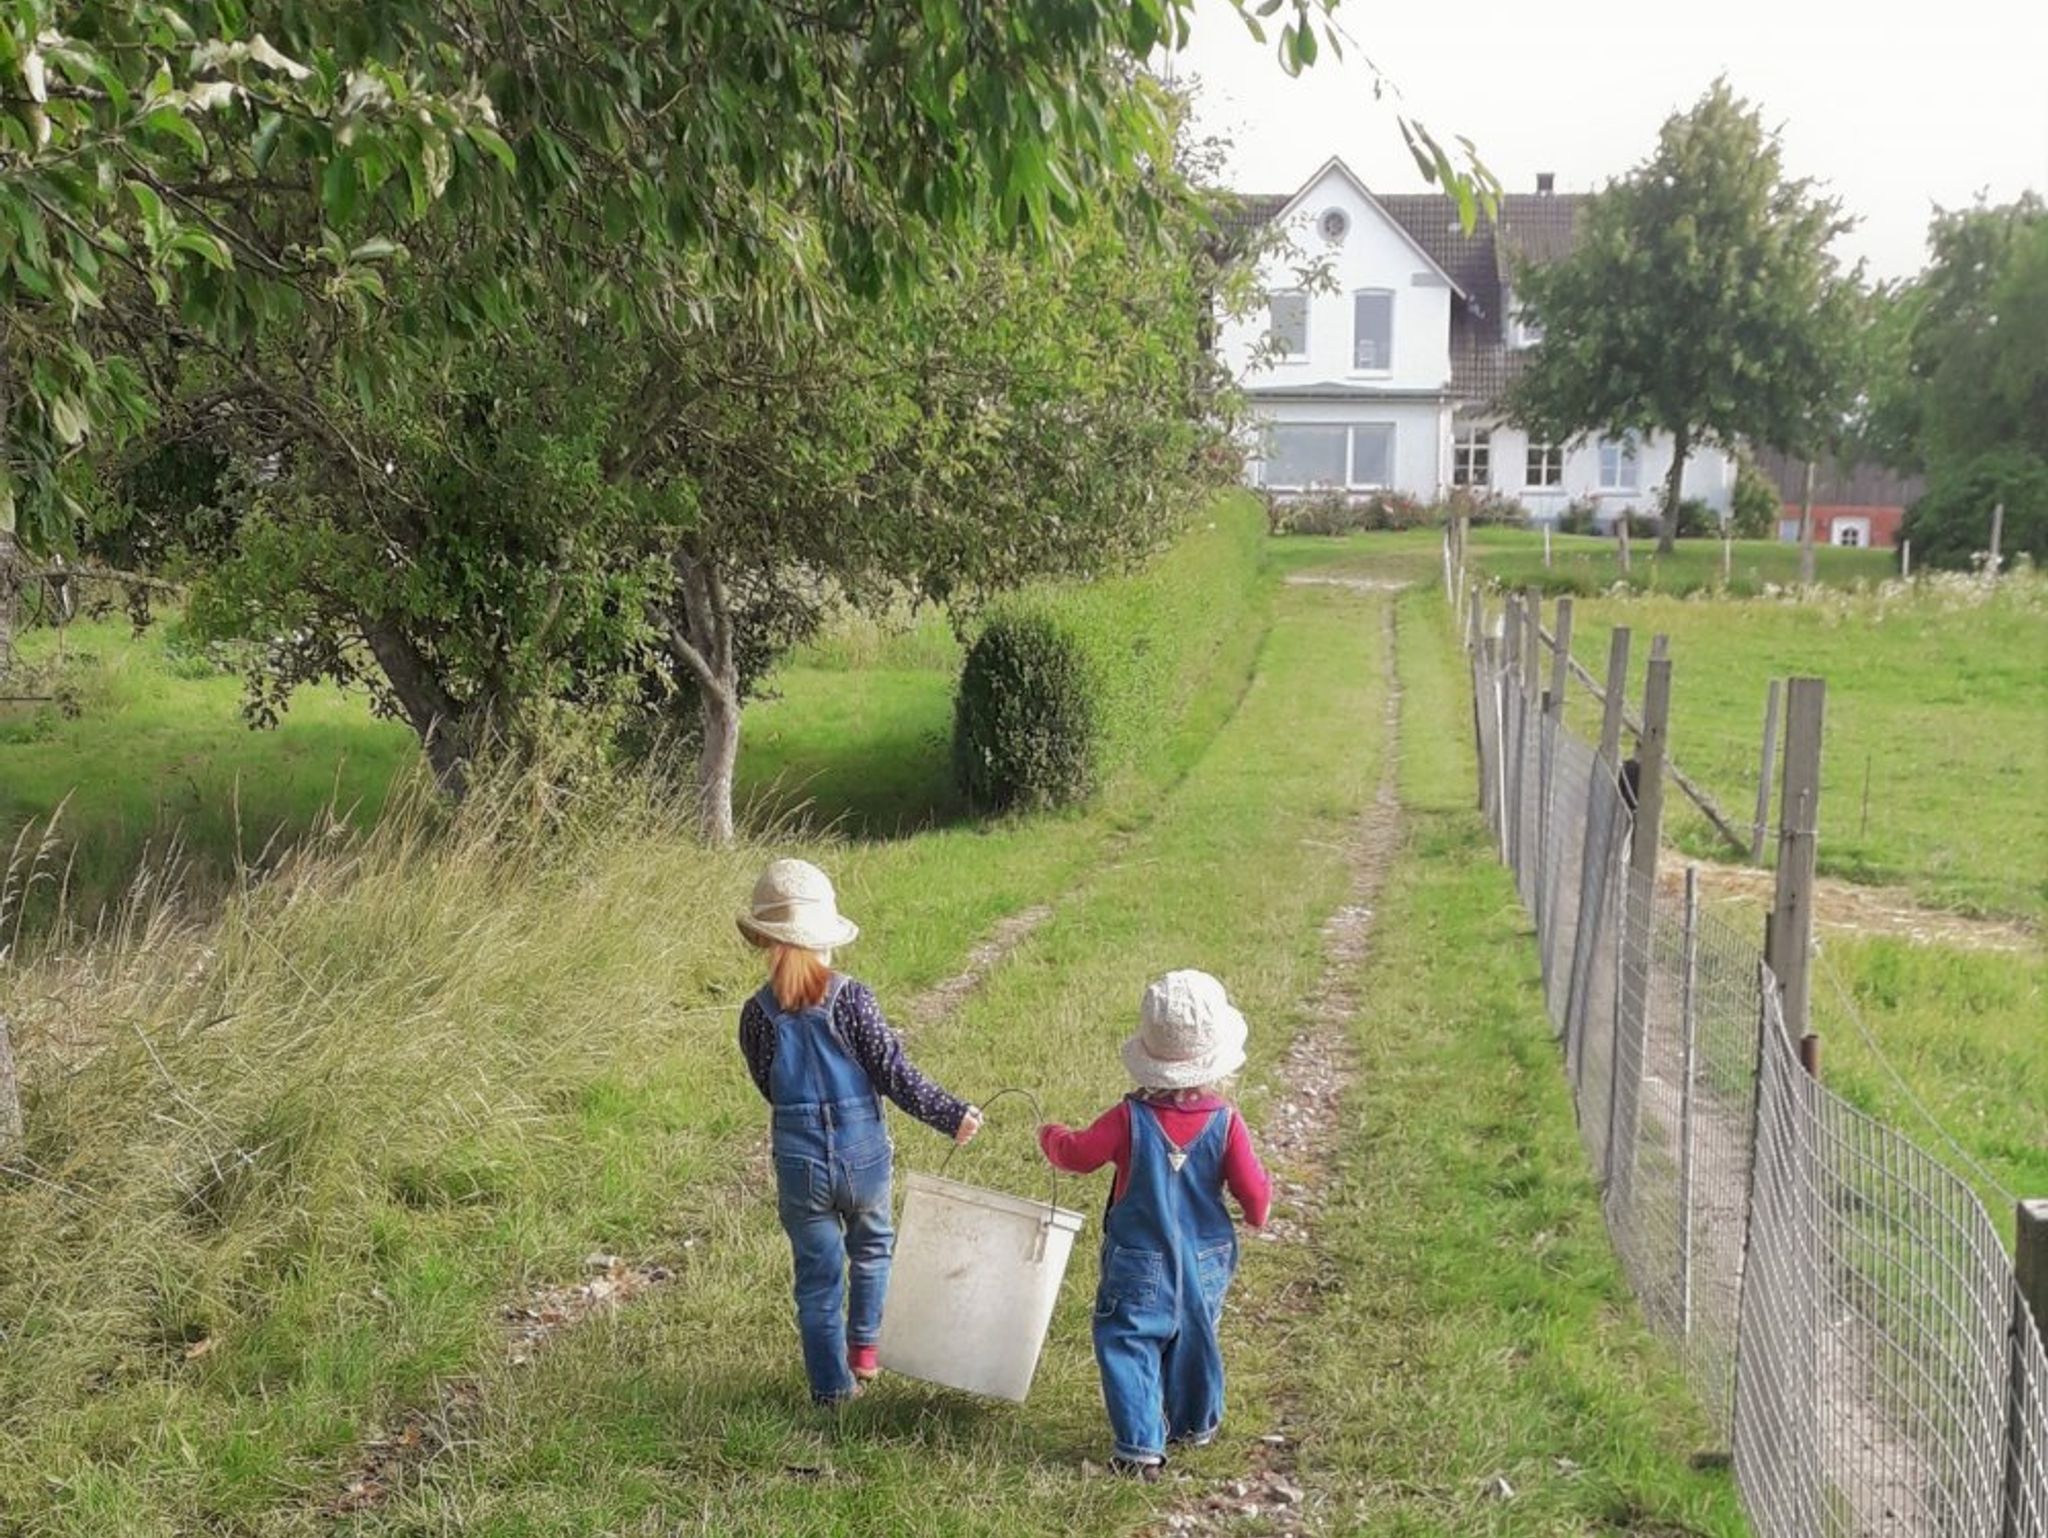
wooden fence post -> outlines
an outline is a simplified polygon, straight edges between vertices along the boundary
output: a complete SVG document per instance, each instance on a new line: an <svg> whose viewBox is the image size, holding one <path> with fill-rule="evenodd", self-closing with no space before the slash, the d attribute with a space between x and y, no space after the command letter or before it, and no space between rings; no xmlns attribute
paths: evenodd
<svg viewBox="0 0 2048 1538"><path fill-rule="evenodd" d="M1582 843L1579 882L1579 914L1565 1004L1565 1033L1568 1057L1575 1080L1583 1061L1582 1041L1587 991L1591 985L1593 964L1602 932L1610 921L1605 914L1605 874L1601 869L1611 850L1592 834L1595 811L1616 794L1631 633L1627 626L1616 626L1611 630L1599 744L1590 770L1587 791L1588 833Z"/></svg>
<svg viewBox="0 0 2048 1538"><path fill-rule="evenodd" d="M1547 570L1552 568L1552 525L1547 521L1542 525L1544 556L1544 565Z"/></svg>
<svg viewBox="0 0 2048 1538"><path fill-rule="evenodd" d="M1752 866L1761 866L1768 824L1771 795L1771 774L1775 761L1780 705L1780 681L1774 678L1768 684L1755 814L1749 859Z"/></svg>
<svg viewBox="0 0 2048 1538"><path fill-rule="evenodd" d="M2004 519L2004 506L2002 500L1994 504L1991 527L1988 572L1990 577L1995 581L2000 574L2001 566L2002 531Z"/></svg>
<svg viewBox="0 0 2048 1538"><path fill-rule="evenodd" d="M1631 637L1631 629L1617 625L1611 632L1599 746L1599 753L1610 775L1618 773L1621 761L1620 744L1624 718Z"/></svg>
<svg viewBox="0 0 2048 1538"><path fill-rule="evenodd" d="M1901 580L1911 580L1911 543L1910 538L1903 538L1901 544Z"/></svg>
<svg viewBox="0 0 2048 1538"><path fill-rule="evenodd" d="M2021 1525L2029 1499L2026 1490L2027 1427L2038 1422L2048 1407L2031 1403L2026 1351L2029 1315L2037 1338L2048 1344L2048 1199L2020 1200L2016 1203L2015 1287L2012 1319L2009 1331L2009 1390L2007 1398L2006 1463L2001 1538L2021 1538L2040 1529Z"/></svg>
<svg viewBox="0 0 2048 1538"><path fill-rule="evenodd" d="M7 1154L23 1135L24 1124L20 1101L19 1084L12 1047L10 1022L4 1012L0 1012L0 1155Z"/></svg>
<svg viewBox="0 0 2048 1538"><path fill-rule="evenodd" d="M1630 535L1631 514L1624 508L1617 523L1619 564L1624 577L1632 571Z"/></svg>
<svg viewBox="0 0 2048 1538"><path fill-rule="evenodd" d="M1617 989L1614 1051L1611 1066L1607 1156L1604 1173L1612 1191L1617 1177L1617 1149L1632 1163L1640 1107L1641 1043L1647 1038L1650 949L1649 925L1659 847L1670 698L1671 664L1668 656L1654 655L1662 636L1653 641L1653 654L1646 671L1638 755L1639 771L1627 874L1622 895L1622 954L1617 958L1621 986ZM1633 1070L1639 1078L1624 1102L1621 1096L1623 1060L1620 1048L1624 1029L1637 1044ZM1621 1181L1622 1199L1626 1201L1628 1180Z"/></svg>
<svg viewBox="0 0 2048 1538"><path fill-rule="evenodd" d="M1551 847L1551 804L1554 792L1554 765L1558 739L1563 730L1564 710L1570 669L1573 602L1568 596L1557 600L1549 683L1543 694L1543 716L1544 726L1539 790L1540 794L1537 921L1546 980L1551 969L1548 940L1550 918L1548 889L1553 853Z"/></svg>
<svg viewBox="0 0 2048 1538"><path fill-rule="evenodd" d="M1815 477L1815 462L1808 458L1805 467L1800 523L1800 586L1811 587L1815 580L1813 500Z"/></svg>
<svg viewBox="0 0 2048 1538"><path fill-rule="evenodd" d="M1680 1126L1679 1213L1679 1307L1682 1338L1691 1338L1693 1307L1692 1268L1693 1238L1693 1191L1695 1175L1695 1141L1694 1110L1697 1051L1697 986L1699 895L1697 866L1689 864L1685 870L1680 1008L1682 1041Z"/></svg>
<svg viewBox="0 0 2048 1538"><path fill-rule="evenodd" d="M1826 690L1824 679L1795 677L1788 683L1783 771L1779 799L1780 831L1775 896L1766 934L1765 957L1780 985L1786 1028L1796 1042L1810 1035L1810 963L1821 756Z"/></svg>

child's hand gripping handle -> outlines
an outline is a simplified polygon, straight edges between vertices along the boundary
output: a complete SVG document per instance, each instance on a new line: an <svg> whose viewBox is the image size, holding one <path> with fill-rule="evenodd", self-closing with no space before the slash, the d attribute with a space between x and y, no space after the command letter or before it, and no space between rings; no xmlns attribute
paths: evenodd
<svg viewBox="0 0 2048 1538"><path fill-rule="evenodd" d="M955 1134L954 1143L941 1163L940 1176L945 1177L953 1157L980 1130L986 1109L1002 1099L1013 1096L1025 1099L1031 1105L1036 1125L1044 1122L1042 1107L1031 1091L1019 1088L1004 1088L992 1095L979 1106L971 1107ZM1047 1202L1046 1215L1041 1224L1040 1246L1043 1247L1043 1230L1052 1224L1057 1205L1059 1171L1050 1169L1050 1191Z"/></svg>

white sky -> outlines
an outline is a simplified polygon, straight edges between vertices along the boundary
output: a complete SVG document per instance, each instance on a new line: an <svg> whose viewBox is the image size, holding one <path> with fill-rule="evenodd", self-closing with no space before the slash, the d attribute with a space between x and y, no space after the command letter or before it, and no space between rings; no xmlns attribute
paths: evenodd
<svg viewBox="0 0 2048 1538"><path fill-rule="evenodd" d="M1239 191L1291 192L1330 154L1341 154L1376 190L1427 191L1395 127L1398 110L1420 119L1447 147L1463 133L1509 192L1533 191L1538 170L1555 171L1560 191L1590 191L1649 155L1663 119L1697 100L1719 72L1782 129L1788 171L1824 181L1861 225L1843 240L1841 255L1888 279L1919 270L1930 209L1965 204L1982 188L1999 202L2048 185L2048 0L1722 0L1711 6L1619 0L1463 0L1394 4L1349 0L1337 14L1355 43L1340 62L1326 54L1297 80L1283 75L1271 44L1252 41L1228 0L1200 0L1192 43L1177 59L1179 78L1199 83L1198 124L1235 141L1228 179ZM1368 56L1401 93L1373 102Z"/></svg>

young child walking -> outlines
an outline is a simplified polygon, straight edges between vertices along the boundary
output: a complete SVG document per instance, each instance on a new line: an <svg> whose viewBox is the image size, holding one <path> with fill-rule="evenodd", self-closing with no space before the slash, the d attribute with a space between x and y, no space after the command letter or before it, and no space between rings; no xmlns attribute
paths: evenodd
<svg viewBox="0 0 2048 1538"><path fill-rule="evenodd" d="M769 954L769 981L740 1011L739 1042L754 1082L770 1105L779 1218L792 1244L796 1311L806 1373L814 1402L831 1407L851 1399L877 1372L876 1352L894 1242L891 1212L892 1147L879 1098L884 1094L917 1119L965 1144L980 1127L980 1111L932 1083L910 1062L868 987L832 969L832 954L860 933L838 910L833 886L823 870L802 860L784 859L769 864L754 888L748 912L736 920L743 936Z"/></svg>
<svg viewBox="0 0 2048 1538"><path fill-rule="evenodd" d="M1205 1445L1215 1437L1224 1409L1224 1373L1216 1327L1238 1259L1237 1233L1224 1201L1226 1190L1254 1229L1265 1225L1272 1189L1242 1118L1222 1092L1245 1061L1246 1023L1216 979L1200 971L1180 969L1151 982L1142 999L1139 1031L1124 1044L1121 1055L1137 1089L1082 1131L1054 1124L1040 1128L1041 1149L1056 1169L1085 1175L1113 1162L1116 1172L1105 1220L1093 1338L1114 1442L1113 1471L1151 1481L1160 1478L1169 1444Z"/></svg>

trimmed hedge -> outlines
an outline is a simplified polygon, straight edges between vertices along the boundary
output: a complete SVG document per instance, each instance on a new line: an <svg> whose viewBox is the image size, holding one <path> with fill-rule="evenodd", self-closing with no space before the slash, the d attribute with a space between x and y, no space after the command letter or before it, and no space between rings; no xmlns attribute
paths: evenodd
<svg viewBox="0 0 2048 1538"><path fill-rule="evenodd" d="M1234 627L1249 622L1263 558L1261 511L1248 497L1231 496L1164 554L1137 573L1084 584L1029 590L993 605L963 663L956 697L953 754L956 779L971 805L984 810L1055 807L1087 800L1147 746L1168 738Z"/></svg>

